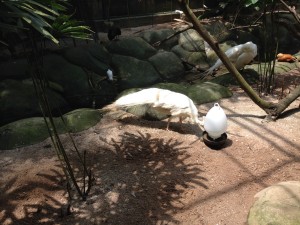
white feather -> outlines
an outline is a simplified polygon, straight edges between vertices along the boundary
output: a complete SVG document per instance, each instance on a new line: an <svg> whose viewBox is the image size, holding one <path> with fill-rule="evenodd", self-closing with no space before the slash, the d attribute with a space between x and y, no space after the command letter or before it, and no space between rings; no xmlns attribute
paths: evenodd
<svg viewBox="0 0 300 225"><path fill-rule="evenodd" d="M139 105L144 105L146 104L167 115L171 117L178 117L182 120L186 118L190 118L193 123L201 124L198 118L198 111L192 100L190 98L183 94L163 89L155 88L149 88L130 94L129 94L120 98L115 102L115 106L120 108L124 108Z"/></svg>
<svg viewBox="0 0 300 225"><path fill-rule="evenodd" d="M229 59L235 66L238 70L244 68L244 66L250 63L257 54L257 45L251 42L247 42L247 43L235 46L227 50L225 53ZM208 75L212 74L214 70L218 69L223 64L222 62L219 58L214 65L212 67L207 70L206 74Z"/></svg>
<svg viewBox="0 0 300 225"><path fill-rule="evenodd" d="M112 81L113 79L113 72L109 69L108 68L107 73L108 79Z"/></svg>

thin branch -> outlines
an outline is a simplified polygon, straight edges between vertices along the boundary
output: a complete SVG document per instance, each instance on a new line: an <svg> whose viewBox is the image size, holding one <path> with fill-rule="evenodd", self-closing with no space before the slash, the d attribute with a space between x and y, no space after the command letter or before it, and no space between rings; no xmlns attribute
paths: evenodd
<svg viewBox="0 0 300 225"><path fill-rule="evenodd" d="M300 17L298 13L296 12L295 7L292 7L288 5L282 0L279 1L286 7L289 12L291 12L291 13L297 21L300 25Z"/></svg>
<svg viewBox="0 0 300 225"><path fill-rule="evenodd" d="M194 27L190 25L188 25L190 26L186 28L178 31L164 39L160 41L158 41L152 44L152 46L157 47L161 45L163 43L178 35L179 34L184 32Z"/></svg>
<svg viewBox="0 0 300 225"><path fill-rule="evenodd" d="M224 52L220 49L217 41L212 37L209 34L204 27L192 12L187 3L187 0L178 0L179 4L181 8L184 12L189 20L193 23L194 28L199 34L211 47L226 67L230 73L234 76L242 88L255 104L256 104L265 111L268 115L267 117L272 119L276 119L294 100L300 96L300 86L296 87L287 97L283 99L278 103L274 103L263 100L258 95L241 75L230 61Z"/></svg>

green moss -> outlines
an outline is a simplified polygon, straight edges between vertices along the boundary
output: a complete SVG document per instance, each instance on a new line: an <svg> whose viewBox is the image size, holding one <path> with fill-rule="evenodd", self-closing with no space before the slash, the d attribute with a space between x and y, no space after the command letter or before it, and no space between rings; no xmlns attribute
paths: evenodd
<svg viewBox="0 0 300 225"><path fill-rule="evenodd" d="M7 150L30 145L35 144L44 140L49 137L49 133L43 117L33 117L30 118L19 120L8 124L4 126L0 127L0 149ZM66 126L64 124L61 118L54 118L54 122L58 133L61 134L66 133L68 129L71 132L79 132L89 128L93 126L99 122L102 117L101 113L97 110L91 109L78 109L68 113L63 116Z"/></svg>
<svg viewBox="0 0 300 225"><path fill-rule="evenodd" d="M193 85L189 88L188 95L195 103L199 105L204 103L216 101L223 98L228 98L232 96L232 92L227 88L221 85L209 82L203 82L205 83Z"/></svg>

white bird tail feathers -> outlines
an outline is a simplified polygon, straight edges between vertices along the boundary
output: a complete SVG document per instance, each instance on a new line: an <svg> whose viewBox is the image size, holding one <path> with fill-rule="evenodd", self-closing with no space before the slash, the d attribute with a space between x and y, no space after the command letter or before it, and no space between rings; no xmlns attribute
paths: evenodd
<svg viewBox="0 0 300 225"><path fill-rule="evenodd" d="M229 59L235 66L238 70L244 68L244 66L248 64L256 57L257 53L257 45L253 43L251 41L244 44L241 44L233 47L229 49L225 52L226 55ZM223 66L222 60L218 59L213 66L208 69L205 73L207 75L211 75L215 69L218 69L222 64Z"/></svg>
<svg viewBox="0 0 300 225"><path fill-rule="evenodd" d="M185 95L180 93L174 92L168 90L156 88L150 88L140 91L124 96L115 101L114 105L118 108L126 108L139 105L143 105L148 107L152 107L164 113L169 116L174 117L178 117L184 119L188 117L195 123L201 124L198 118L198 111L192 100Z"/></svg>
<svg viewBox="0 0 300 225"><path fill-rule="evenodd" d="M126 95L121 97L115 101L115 105L118 107L128 107L136 105L148 104L152 104L155 102L156 102L158 94L158 89L156 88L148 88L150 89L145 89L137 92Z"/></svg>

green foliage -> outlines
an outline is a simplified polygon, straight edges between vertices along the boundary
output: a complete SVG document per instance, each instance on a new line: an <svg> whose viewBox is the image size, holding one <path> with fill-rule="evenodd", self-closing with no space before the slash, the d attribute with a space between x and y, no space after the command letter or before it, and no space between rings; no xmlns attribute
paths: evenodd
<svg viewBox="0 0 300 225"><path fill-rule="evenodd" d="M257 0L238 0L240 1L232 0L224 0L217 2L217 4L213 4L216 6L206 10L203 15L200 16L200 20L201 19L217 16L223 16L223 18L225 18L229 15L234 15L234 17L238 17L239 14L243 14L255 11L261 11L261 12L267 7L273 4L275 0L265 0L261 1Z"/></svg>
<svg viewBox="0 0 300 225"><path fill-rule="evenodd" d="M64 15L66 12L69 5L67 0L2 0L0 3L0 32L2 39L9 32L15 33L28 30L32 28L39 32L43 36L58 44L59 42L56 36L58 33L60 37L65 36L74 38L89 39L92 32L89 27L80 25L78 21L71 19L71 16Z"/></svg>
<svg viewBox="0 0 300 225"><path fill-rule="evenodd" d="M56 37L67 37L85 39L92 39L90 34L94 32L87 26L84 26L80 24L80 22L76 20L71 18L72 16L73 15L68 15L62 14L57 17L52 24L52 28L54 32Z"/></svg>

